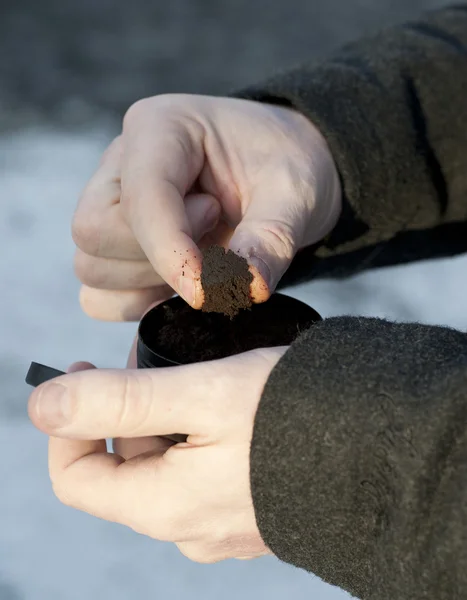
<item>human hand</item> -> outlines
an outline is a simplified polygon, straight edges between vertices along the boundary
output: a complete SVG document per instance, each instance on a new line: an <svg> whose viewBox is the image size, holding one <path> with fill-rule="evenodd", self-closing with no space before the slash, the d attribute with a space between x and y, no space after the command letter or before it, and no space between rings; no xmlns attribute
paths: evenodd
<svg viewBox="0 0 467 600"><path fill-rule="evenodd" d="M29 414L34 424L50 436L49 451L49 469L54 491L63 503L107 520L127 525L136 531L160 540L174 542L184 555L197 562L210 563L229 558L253 558L270 553L261 538L257 527L250 488L249 473L250 447L256 411L267 377L287 348L257 350L218 361L161 369L135 370L98 370L86 363L75 365L71 370L77 371L44 384L34 390L29 401ZM162 436L183 432L188 435L186 443L173 444ZM118 454L107 453L105 438L117 438L115 446Z"/></svg>
<svg viewBox="0 0 467 600"><path fill-rule="evenodd" d="M83 310L92 317L108 320L139 320L150 304L167 299L176 291L194 308L201 308L204 297L200 281L201 249L213 243L228 247L248 259L253 278L251 290L253 302L262 302L268 298L299 249L319 241L332 230L340 213L341 193L337 171L325 140L309 120L291 109L244 100L186 95L163 95L139 101L131 107L124 118L122 134L116 138L104 155L101 164L82 195L73 222L73 236L78 248L75 263L76 271L83 284L80 297Z"/></svg>

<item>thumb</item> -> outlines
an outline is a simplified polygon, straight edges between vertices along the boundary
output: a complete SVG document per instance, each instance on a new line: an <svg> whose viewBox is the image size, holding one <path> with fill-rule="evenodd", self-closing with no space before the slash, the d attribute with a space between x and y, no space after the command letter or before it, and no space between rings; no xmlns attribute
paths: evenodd
<svg viewBox="0 0 467 600"><path fill-rule="evenodd" d="M247 260L254 277L251 290L259 291L259 298L254 299L261 302L267 299L274 290L296 254L303 242L307 217L297 204L297 200L280 197L272 198L268 195L267 197L259 197L253 198L242 220L235 230L228 247Z"/></svg>
<svg viewBox="0 0 467 600"><path fill-rule="evenodd" d="M92 440L122 437L165 436L173 434L200 434L210 423L209 417L212 410L205 387L201 383L206 380L206 374L190 365L185 367L172 367L164 369L138 370L123 370L89 369L64 375L42 385L35 389L29 400L29 414L34 425L51 436L82 440Z"/></svg>

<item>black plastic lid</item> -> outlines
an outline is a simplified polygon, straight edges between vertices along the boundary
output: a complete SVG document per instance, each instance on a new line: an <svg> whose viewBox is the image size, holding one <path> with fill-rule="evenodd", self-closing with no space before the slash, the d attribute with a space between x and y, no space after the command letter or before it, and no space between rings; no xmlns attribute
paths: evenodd
<svg viewBox="0 0 467 600"><path fill-rule="evenodd" d="M35 362L32 362L29 369L25 379L26 383L31 386L36 387L45 382L50 380L54 378L65 374L64 372Z"/></svg>

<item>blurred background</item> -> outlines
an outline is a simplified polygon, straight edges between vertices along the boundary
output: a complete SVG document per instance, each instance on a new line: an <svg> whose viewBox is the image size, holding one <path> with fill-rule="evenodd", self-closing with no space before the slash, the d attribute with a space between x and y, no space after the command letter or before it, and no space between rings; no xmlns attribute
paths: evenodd
<svg viewBox="0 0 467 600"><path fill-rule="evenodd" d="M23 382L31 359L61 368L80 358L104 367L123 367L136 325L93 323L79 311L78 286L72 271L73 245L69 234L71 218L80 191L95 168L103 150L119 130L122 115L132 102L145 96L168 92L225 93L311 57L322 56L338 45L384 25L395 23L446 3L434 0L181 0L0 0L0 453L0 600L67 600L148 598L258 599L278 600L286 597L336 600L348 597L307 574L270 559L247 562L232 561L213 566L192 564L170 545L154 542L116 525L105 523L60 505L52 495L47 474L46 439L27 422L26 405L29 390ZM319 282L292 290L292 294L309 302L324 315L361 314L466 327L459 285L467 264L464 256L453 260L429 262L365 274L343 282Z"/></svg>

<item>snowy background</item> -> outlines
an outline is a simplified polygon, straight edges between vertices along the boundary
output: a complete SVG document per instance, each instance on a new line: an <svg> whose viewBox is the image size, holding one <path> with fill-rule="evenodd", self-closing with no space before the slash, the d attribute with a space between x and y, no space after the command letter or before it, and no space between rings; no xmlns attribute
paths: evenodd
<svg viewBox="0 0 467 600"><path fill-rule="evenodd" d="M73 246L69 234L70 219L80 190L94 169L104 148L117 132L122 112L137 97L169 91L222 93L312 55L320 55L336 45L383 24L414 16L422 7L439 5L443 2L372 0L169 0L96 1L0 0L0 453L0 600L75 600L147 598L257 599L310 598L336 600L349 597L307 574L270 559L205 566L190 563L171 545L154 542L116 525L105 523L61 506L51 493L47 475L46 439L27 422L26 403L29 391L23 380L31 359L62 368L81 358L105 367L123 366L136 325L95 323L79 312L78 285L72 273ZM325 316L349 313L446 324L465 329L467 321L459 285L467 266L467 259L452 259L372 272L344 282L317 282L290 293L309 302Z"/></svg>

